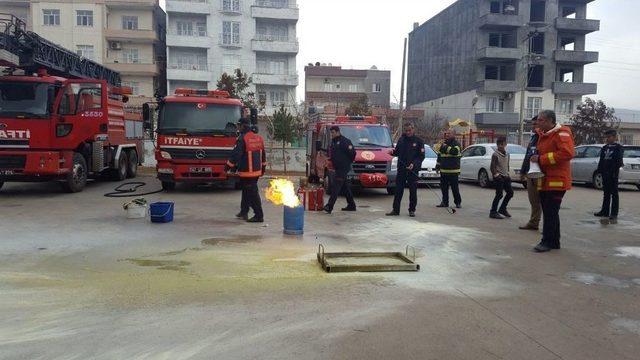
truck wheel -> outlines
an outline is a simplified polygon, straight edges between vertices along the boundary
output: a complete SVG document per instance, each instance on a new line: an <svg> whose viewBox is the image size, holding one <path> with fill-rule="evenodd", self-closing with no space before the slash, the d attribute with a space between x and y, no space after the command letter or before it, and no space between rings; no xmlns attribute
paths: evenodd
<svg viewBox="0 0 640 360"><path fill-rule="evenodd" d="M479 172L478 179L479 186L483 188L486 188L490 186L490 183L487 171L485 169L481 169Z"/></svg>
<svg viewBox="0 0 640 360"><path fill-rule="evenodd" d="M85 158L79 153L73 153L73 162L71 170L67 175L65 180L62 184L63 189L67 192L72 193L80 192L85 188L87 181L87 166Z"/></svg>
<svg viewBox="0 0 640 360"><path fill-rule="evenodd" d="M175 190L176 186L176 183L174 182L167 182L163 181L161 182L162 186L162 189L167 192L169 192Z"/></svg>
<svg viewBox="0 0 640 360"><path fill-rule="evenodd" d="M132 150L128 152L128 156L127 177L130 178L134 178L137 176L138 166L138 157L137 152L136 150Z"/></svg>
<svg viewBox="0 0 640 360"><path fill-rule="evenodd" d="M604 186L603 183L603 178L601 173L595 172L592 178L592 185L595 189L602 190Z"/></svg>
<svg viewBox="0 0 640 360"><path fill-rule="evenodd" d="M387 187L386 190L388 195L394 195L396 190L396 188L394 187Z"/></svg>
<svg viewBox="0 0 640 360"><path fill-rule="evenodd" d="M128 158L127 153L126 151L122 151L118 160L117 167L113 171L113 175L112 177L114 181L122 181L126 179L128 172Z"/></svg>

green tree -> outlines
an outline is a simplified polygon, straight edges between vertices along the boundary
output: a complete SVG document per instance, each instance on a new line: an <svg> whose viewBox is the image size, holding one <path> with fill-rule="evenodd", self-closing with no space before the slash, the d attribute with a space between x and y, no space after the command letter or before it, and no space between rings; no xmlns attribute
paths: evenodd
<svg viewBox="0 0 640 360"><path fill-rule="evenodd" d="M371 110L369 106L368 99L365 94L356 100L351 102L345 110L345 115L358 115L369 116L372 114Z"/></svg>
<svg viewBox="0 0 640 360"><path fill-rule="evenodd" d="M268 130L272 138L276 141L280 142L281 146L284 163L284 171L287 172L287 164L285 150L287 144L292 142L299 137L303 129L301 117L292 115L283 104L280 106L269 119Z"/></svg>
<svg viewBox="0 0 640 360"><path fill-rule="evenodd" d="M576 145L601 143L604 139L604 135L605 131L618 128L621 120L615 116L615 108L607 107L605 103L600 100L594 100L590 98L586 98L582 104L577 107L578 112L571 117L571 125L573 132Z"/></svg>
<svg viewBox="0 0 640 360"><path fill-rule="evenodd" d="M220 90L227 91L231 97L241 99L244 105L248 107L262 108L263 106L256 101L254 92L249 91L252 84L252 80L251 77L240 69L236 69L235 72L230 75L225 72L221 76L217 83L217 89Z"/></svg>

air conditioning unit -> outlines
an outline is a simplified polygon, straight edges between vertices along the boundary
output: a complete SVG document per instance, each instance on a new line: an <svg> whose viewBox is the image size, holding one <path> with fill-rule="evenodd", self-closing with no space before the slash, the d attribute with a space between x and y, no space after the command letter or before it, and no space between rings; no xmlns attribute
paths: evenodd
<svg viewBox="0 0 640 360"><path fill-rule="evenodd" d="M507 100L511 100L514 96L514 93L507 93L506 98Z"/></svg>
<svg viewBox="0 0 640 360"><path fill-rule="evenodd" d="M121 42L120 42L112 41L114 42L110 42L110 49L113 50L122 50L122 46Z"/></svg>

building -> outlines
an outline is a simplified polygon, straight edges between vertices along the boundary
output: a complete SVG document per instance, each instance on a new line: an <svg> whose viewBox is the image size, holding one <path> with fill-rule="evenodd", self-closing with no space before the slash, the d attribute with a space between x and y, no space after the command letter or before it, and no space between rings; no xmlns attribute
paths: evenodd
<svg viewBox="0 0 640 360"><path fill-rule="evenodd" d="M296 59L299 48L296 32L299 11L295 0L166 0L168 20L167 49L168 67L167 74L169 91L173 92L177 87L204 88L215 89L218 80L223 73L232 73L238 68L251 76L254 90L259 100L265 104L267 115L280 105L295 106L298 77L296 70Z"/></svg>
<svg viewBox="0 0 640 360"><path fill-rule="evenodd" d="M622 144L640 146L640 110L616 109L615 115L620 119L619 132L619 139Z"/></svg>
<svg viewBox="0 0 640 360"><path fill-rule="evenodd" d="M132 87L133 94L130 98L130 105L137 106L152 99L155 93L166 94L165 65L165 49L166 15L159 5L158 0L105 0L99 1L75 0L39 1L10 1L0 2L0 13L11 13L24 20L29 30L37 33L47 39L92 60L105 65L121 73L123 85Z"/></svg>
<svg viewBox="0 0 640 360"><path fill-rule="evenodd" d="M309 106L313 105L321 111L325 107L330 106L334 109L347 106L352 102L356 101L366 96L371 107L390 108L390 71L378 70L375 66L368 70L343 69L339 66L315 64L311 65L305 67L305 100Z"/></svg>
<svg viewBox="0 0 640 360"><path fill-rule="evenodd" d="M587 19L587 5L593 0L460 0L420 26L415 25L409 36L409 54L407 102L409 107L424 109L429 113L438 113L447 117L471 120L479 129L494 129L504 133L518 133L521 118L529 119L542 109L555 109L561 122L568 121L583 96L597 92L597 84L584 82L584 66L598 61L598 52L585 51L585 35L599 30L599 21Z"/></svg>

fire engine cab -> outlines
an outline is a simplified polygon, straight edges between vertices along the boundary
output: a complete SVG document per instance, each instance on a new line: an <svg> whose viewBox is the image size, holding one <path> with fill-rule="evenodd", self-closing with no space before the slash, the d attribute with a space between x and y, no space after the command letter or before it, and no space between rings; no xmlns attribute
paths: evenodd
<svg viewBox="0 0 640 360"><path fill-rule="evenodd" d="M386 188L388 193L393 193L395 188L395 174L391 170L392 157L388 152L393 149L391 133L387 125L383 124L375 116L339 116L329 121L321 121L309 125L309 132L307 172L310 182L322 182L328 192L333 169L330 159L329 149L331 143L330 128L335 125L339 127L342 135L350 139L356 150L356 158L353 164L349 177L353 184L365 188Z"/></svg>

